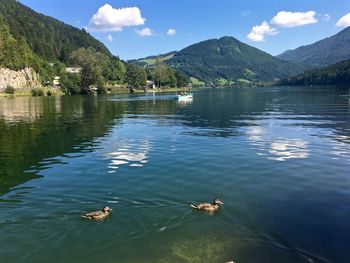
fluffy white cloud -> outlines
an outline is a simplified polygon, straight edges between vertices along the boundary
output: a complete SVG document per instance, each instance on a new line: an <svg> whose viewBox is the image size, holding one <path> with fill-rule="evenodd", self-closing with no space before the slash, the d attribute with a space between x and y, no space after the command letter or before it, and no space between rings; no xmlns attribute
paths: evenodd
<svg viewBox="0 0 350 263"><path fill-rule="evenodd" d="M342 27L346 27L350 26L350 13L347 14L340 18L336 24L336 26Z"/></svg>
<svg viewBox="0 0 350 263"><path fill-rule="evenodd" d="M310 24L317 23L318 21L316 18L316 12L314 11L302 12L295 12L279 11L276 16L272 18L271 23L272 24L281 27L290 27L288 28L295 27Z"/></svg>
<svg viewBox="0 0 350 263"><path fill-rule="evenodd" d="M246 37L252 41L260 42L265 40L265 35L274 35L279 32L275 29L283 27L289 28L311 24L318 22L316 15L317 15L315 11L301 12L294 12L280 11L273 17L270 23L268 23L265 21L260 25L253 27L251 31ZM330 15L326 14L321 18L327 21L330 19Z"/></svg>
<svg viewBox="0 0 350 263"><path fill-rule="evenodd" d="M152 36L154 34L152 30L150 28L146 27L147 28L144 28L140 30L135 30L137 34L143 37Z"/></svg>
<svg viewBox="0 0 350 263"><path fill-rule="evenodd" d="M278 33L278 31L274 28L269 25L265 20L261 25L255 26L253 27L251 31L247 36L247 38L251 40L251 41L260 42L265 40L265 36L268 35L274 35Z"/></svg>
<svg viewBox="0 0 350 263"><path fill-rule="evenodd" d="M175 35L176 35L176 30L174 29L169 29L166 34L168 35L172 35L170 36Z"/></svg>
<svg viewBox="0 0 350 263"><path fill-rule="evenodd" d="M93 15L87 28L88 30L93 31L103 32L114 31L122 31L124 27L143 25L146 20L142 17L140 9L137 7L130 7L117 9L108 4L106 4L99 8L96 14Z"/></svg>
<svg viewBox="0 0 350 263"><path fill-rule="evenodd" d="M114 41L113 40L112 34L111 36L110 34L105 38L110 42Z"/></svg>

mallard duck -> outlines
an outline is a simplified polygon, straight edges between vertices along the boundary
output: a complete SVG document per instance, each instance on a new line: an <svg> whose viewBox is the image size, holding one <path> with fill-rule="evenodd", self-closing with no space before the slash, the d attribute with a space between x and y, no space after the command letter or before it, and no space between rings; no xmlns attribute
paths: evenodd
<svg viewBox="0 0 350 263"><path fill-rule="evenodd" d="M221 200L217 199L216 199L212 202L214 203L207 203L193 204L190 206L194 209L202 211L211 212L211 213L215 212L219 209L220 205L224 204Z"/></svg>
<svg viewBox="0 0 350 263"><path fill-rule="evenodd" d="M112 210L112 209L106 206L100 211L97 211L85 214L86 215L82 215L82 219L83 218L91 220L102 220L108 217L110 214Z"/></svg>

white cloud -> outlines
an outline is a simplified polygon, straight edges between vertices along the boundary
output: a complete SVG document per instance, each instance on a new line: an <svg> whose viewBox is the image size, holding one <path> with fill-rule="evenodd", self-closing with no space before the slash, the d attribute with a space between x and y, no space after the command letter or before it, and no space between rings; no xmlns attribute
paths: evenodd
<svg viewBox="0 0 350 263"><path fill-rule="evenodd" d="M340 18L336 24L336 26L341 27L346 27L350 26L350 13L347 14Z"/></svg>
<svg viewBox="0 0 350 263"><path fill-rule="evenodd" d="M168 35L172 35L170 36L176 35L176 33L177 33L175 29L169 29L166 34Z"/></svg>
<svg viewBox="0 0 350 263"><path fill-rule="evenodd" d="M295 12L279 11L276 16L272 18L271 23L272 24L281 27L286 27L290 28L309 24L317 23L318 21L316 18L316 12L314 11L302 12Z"/></svg>
<svg viewBox="0 0 350 263"><path fill-rule="evenodd" d="M87 29L91 31L104 32L118 31L122 31L124 27L143 25L145 23L145 19L142 17L140 9L138 7L114 8L110 4L106 4L99 8L96 14L93 15L87 28Z"/></svg>
<svg viewBox="0 0 350 263"><path fill-rule="evenodd" d="M110 34L105 38L110 42L114 41L113 40L113 38L111 34Z"/></svg>
<svg viewBox="0 0 350 263"><path fill-rule="evenodd" d="M154 33L150 28L146 27L146 28L141 29L143 30L135 30L137 34L143 37L152 36Z"/></svg>
<svg viewBox="0 0 350 263"><path fill-rule="evenodd" d="M326 14L323 15L322 20L323 20L328 22L331 18L331 16L330 15L326 13Z"/></svg>
<svg viewBox="0 0 350 263"><path fill-rule="evenodd" d="M247 38L251 40L251 41L260 42L264 41L266 35L274 35L278 33L278 31L274 28L269 25L265 20L261 25L255 26L253 27L251 31L247 36Z"/></svg>
<svg viewBox="0 0 350 263"><path fill-rule="evenodd" d="M311 24L319 22L316 17L316 11L300 12L294 12L280 11L273 17L270 23L268 23L265 21L260 25L253 27L251 31L247 36L248 39L252 41L259 42L264 41L266 35L275 35L279 33L276 28L289 28ZM323 20L327 21L331 18L329 14L324 14L322 18Z"/></svg>

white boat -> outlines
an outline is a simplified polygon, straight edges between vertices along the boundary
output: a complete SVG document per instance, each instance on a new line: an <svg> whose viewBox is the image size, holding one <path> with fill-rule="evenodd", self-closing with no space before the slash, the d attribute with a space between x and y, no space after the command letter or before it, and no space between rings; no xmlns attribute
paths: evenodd
<svg viewBox="0 0 350 263"><path fill-rule="evenodd" d="M191 93L185 93L187 94L183 94L177 95L177 99L180 100L192 100L193 98L193 94Z"/></svg>

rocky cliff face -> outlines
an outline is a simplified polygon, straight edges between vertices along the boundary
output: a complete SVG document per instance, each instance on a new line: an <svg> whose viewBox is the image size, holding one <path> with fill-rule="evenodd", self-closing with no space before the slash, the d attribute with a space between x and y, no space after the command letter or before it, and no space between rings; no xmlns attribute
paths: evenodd
<svg viewBox="0 0 350 263"><path fill-rule="evenodd" d="M16 90L21 91L29 90L36 87L41 87L41 82L40 82L38 74L31 68L26 68L22 70L18 71L16 71L6 68L0 68L0 92L3 92L4 90L7 86L11 86L15 88Z"/></svg>

